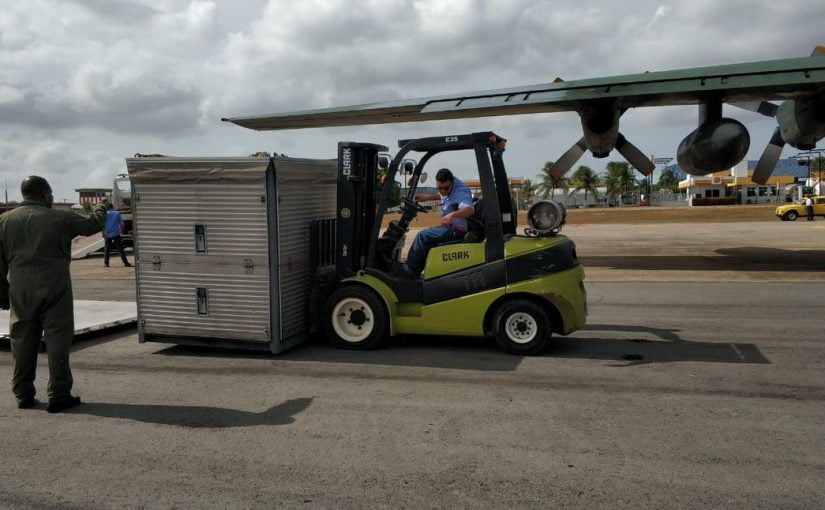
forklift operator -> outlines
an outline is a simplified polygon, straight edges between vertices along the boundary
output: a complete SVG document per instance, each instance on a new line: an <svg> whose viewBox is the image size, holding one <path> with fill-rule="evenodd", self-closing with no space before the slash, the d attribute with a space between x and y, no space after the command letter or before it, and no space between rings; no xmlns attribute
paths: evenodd
<svg viewBox="0 0 825 510"><path fill-rule="evenodd" d="M441 226L425 228L418 233L409 251L405 267L405 273L412 278L418 278L424 268L428 252L430 248L442 243L463 239L468 230L468 218L472 216L474 212L472 197L470 190L446 168L441 168L436 175L436 186L438 193L414 195L416 201L440 200L441 216Z"/></svg>

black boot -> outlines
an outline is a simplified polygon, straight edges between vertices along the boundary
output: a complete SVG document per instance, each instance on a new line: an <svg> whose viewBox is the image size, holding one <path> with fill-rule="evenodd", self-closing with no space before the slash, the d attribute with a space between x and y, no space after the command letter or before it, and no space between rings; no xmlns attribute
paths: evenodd
<svg viewBox="0 0 825 510"><path fill-rule="evenodd" d="M70 396L56 401L54 400L50 400L47 406L47 412L52 413L56 413L75 407L81 403L81 400L79 396Z"/></svg>

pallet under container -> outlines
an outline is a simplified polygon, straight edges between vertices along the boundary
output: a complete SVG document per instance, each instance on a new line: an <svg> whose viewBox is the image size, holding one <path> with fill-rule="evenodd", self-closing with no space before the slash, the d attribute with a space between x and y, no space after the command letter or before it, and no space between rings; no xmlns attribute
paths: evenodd
<svg viewBox="0 0 825 510"><path fill-rule="evenodd" d="M300 343L307 334L307 310L313 275L310 250L310 225L316 220L335 217L337 161L287 158L203 158L141 157L126 159L132 186L135 246L138 327L140 342L158 342L266 350L277 353Z"/></svg>

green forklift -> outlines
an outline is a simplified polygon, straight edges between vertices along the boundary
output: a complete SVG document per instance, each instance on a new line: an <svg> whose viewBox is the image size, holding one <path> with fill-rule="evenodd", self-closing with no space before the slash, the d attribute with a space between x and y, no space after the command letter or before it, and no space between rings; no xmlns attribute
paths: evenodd
<svg viewBox="0 0 825 510"><path fill-rule="evenodd" d="M492 336L505 352L520 355L535 355L546 348L553 333L565 335L584 327L587 312L584 273L572 241L559 233L567 214L560 203L545 201L534 204L528 212L529 227L517 234L517 217L503 160L506 140L492 132L488 132L398 141L400 150L391 160L381 157L388 147L369 143L340 142L338 147L337 218L314 222L312 229L314 311L310 310L310 322L323 331L335 346L348 349L373 349L395 335ZM430 159L447 151L473 151L481 190L466 238L430 248L421 277L412 279L400 272L402 249L412 221L426 208L415 201L416 190ZM410 176L408 189L401 195L401 217L381 229L399 169ZM386 172L383 188L378 180L382 170Z"/></svg>

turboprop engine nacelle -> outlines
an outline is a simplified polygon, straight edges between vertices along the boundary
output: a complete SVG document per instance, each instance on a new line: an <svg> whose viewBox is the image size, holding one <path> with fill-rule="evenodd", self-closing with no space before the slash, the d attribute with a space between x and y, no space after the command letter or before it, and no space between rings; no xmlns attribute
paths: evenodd
<svg viewBox="0 0 825 510"><path fill-rule="evenodd" d="M744 125L734 119L724 118L714 120L702 123L698 128L686 136L679 145L677 152L677 160L681 168L690 175L703 175L731 168L743 159L747 153L750 143L750 136Z"/></svg>
<svg viewBox="0 0 825 510"><path fill-rule="evenodd" d="M809 150L815 148L817 142L825 136L825 97L813 97L804 99L785 101L779 107L777 113L777 121L782 139L788 144L800 150Z"/></svg>

